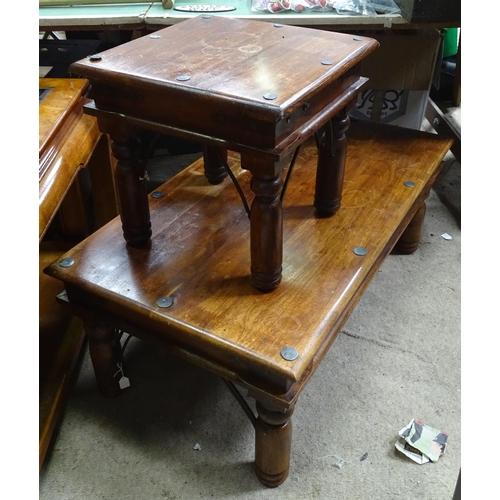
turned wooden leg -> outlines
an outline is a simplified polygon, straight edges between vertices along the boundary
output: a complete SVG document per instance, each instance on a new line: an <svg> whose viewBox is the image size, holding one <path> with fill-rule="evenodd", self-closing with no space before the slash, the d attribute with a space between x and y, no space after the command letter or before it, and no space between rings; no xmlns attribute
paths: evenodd
<svg viewBox="0 0 500 500"><path fill-rule="evenodd" d="M322 127L319 132L319 143L317 169L314 203L317 216L322 217L330 217L339 210L341 203L346 153L346 146L347 142L345 133L348 129L350 122L346 108L340 114L333 118Z"/></svg>
<svg viewBox="0 0 500 500"><path fill-rule="evenodd" d="M222 183L227 176L228 175L224 164L225 161L227 164L228 153L226 149L219 148L208 145L203 146L204 168L205 175L210 184L215 185Z"/></svg>
<svg viewBox="0 0 500 500"><path fill-rule="evenodd" d="M139 140L131 136L125 137L111 137L112 142L111 150L117 161L115 174L116 178L116 185L124 238L130 246L139 247L146 246L149 242L152 234L147 189L147 179L143 162L139 159L140 145Z"/></svg>
<svg viewBox="0 0 500 500"><path fill-rule="evenodd" d="M255 431L255 471L258 478L261 483L268 487L276 487L283 483L288 476L290 463L290 459L292 436L292 425L290 419L293 413L294 408L281 412L273 411L264 407L261 403L257 402L256 406L258 414Z"/></svg>
<svg viewBox="0 0 500 500"><path fill-rule="evenodd" d="M398 252L405 254L410 254L416 251L419 245L423 223L425 217L426 209L425 203L423 202L399 239L395 247Z"/></svg>
<svg viewBox="0 0 500 500"><path fill-rule="evenodd" d="M84 323L84 329L89 338L89 350L95 374L96 380L100 392L104 397L113 398L118 396L123 392L119 385L119 381L123 373L122 368L123 359L120 338L115 329L102 324L94 324Z"/></svg>
<svg viewBox="0 0 500 500"><path fill-rule="evenodd" d="M251 188L255 195L251 208L250 219L251 273L252 282L256 288L262 291L270 291L275 289L281 281L282 273L283 245L283 222L282 205L279 197L283 183L280 174L273 177L254 173L251 182Z"/></svg>

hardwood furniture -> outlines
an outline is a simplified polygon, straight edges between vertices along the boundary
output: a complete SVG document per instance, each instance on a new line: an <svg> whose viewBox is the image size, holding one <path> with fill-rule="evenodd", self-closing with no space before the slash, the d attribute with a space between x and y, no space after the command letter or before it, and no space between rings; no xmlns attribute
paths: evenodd
<svg viewBox="0 0 500 500"><path fill-rule="evenodd" d="M332 219L315 216L313 171L320 153L311 139L299 153L284 199L284 239L286 247L283 284L270 294L259 293L250 282L247 232L250 226L241 200L229 178L218 185L207 185L201 158L149 196L154 232L149 246L140 248L128 246L121 237L121 221L116 218L49 266L44 272L64 283L65 289L58 300L84 321L98 387L102 394L110 398L122 394L119 367L126 373L119 338L122 331L154 343L191 362L224 378L236 393L233 383L248 389L248 394L257 400L257 418L250 408L246 409L255 428L255 471L260 482L271 487L280 485L288 476L291 447L291 419L301 393L382 263L397 243L399 250L409 254L417 249L425 211L425 200L439 172L442 159L453 141L434 134L358 121L347 132L348 144L342 207ZM240 181L245 196L252 195L247 183L252 175L240 166L240 154L229 152L229 163L234 176Z"/></svg>
<svg viewBox="0 0 500 500"><path fill-rule="evenodd" d="M64 288L60 282L43 273L43 269L74 245L66 242L42 242L39 251L39 403L39 470L41 470L50 452L51 443L60 418L62 414L70 388L75 376L79 358L82 353L85 342L85 336L80 319L75 317L54 300L54 295L60 293Z"/></svg>
<svg viewBox="0 0 500 500"><path fill-rule="evenodd" d="M227 150L241 152L241 166L252 173L251 188L255 196L249 210L250 228L251 275L254 285L261 290L274 290L281 281L283 256L281 190L283 169L303 142L317 132L320 144L315 187L315 207L321 216L332 216L340 207L345 151L345 131L348 125L347 111L367 81L359 72L358 62L378 47L378 42L369 38L277 24L202 15L72 64L70 70L75 74L83 75L91 81L93 102L85 106L86 112L98 118L100 131L111 137L113 153L118 160L116 173L124 237L131 247L141 247L149 244L152 232L147 196L141 131L146 130L173 135L205 144L205 172L209 182L219 184L227 174L226 162Z"/></svg>
<svg viewBox="0 0 500 500"><path fill-rule="evenodd" d="M84 96L89 86L88 80L72 78L66 79L40 78L39 83L40 98L39 111L39 340L39 468L43 465L58 420L61 414L84 339L81 323L65 311L52 298L63 289L62 284L42 273L42 269L77 242L90 234L94 228L102 226L118 214L112 174L113 164L110 157L107 137L100 133L96 119L83 113L83 104L89 100ZM84 168L88 169L92 182L92 193L95 209L91 211L83 184L79 182L79 172ZM54 225L58 225L57 242L48 232Z"/></svg>
<svg viewBox="0 0 500 500"><path fill-rule="evenodd" d="M95 225L99 227L117 215L117 207L112 170L114 166L109 153L108 138L100 132L96 119L83 113L83 106L90 101L86 96L89 85L89 80L74 78L39 78L40 103L39 108L39 241L41 241L58 211L62 212L63 224L66 228L66 234L77 231L77 236L87 236L91 231L94 223L86 212L81 188L75 181L81 169L87 168L93 181L93 196L95 208ZM71 196L66 196L71 190ZM95 163L100 164L94 168Z"/></svg>
<svg viewBox="0 0 500 500"><path fill-rule="evenodd" d="M89 86L88 80L80 79L53 79L39 78L39 85L39 241L41 241L82 165L81 157L87 159L98 141L100 134L96 121L83 113L84 96Z"/></svg>

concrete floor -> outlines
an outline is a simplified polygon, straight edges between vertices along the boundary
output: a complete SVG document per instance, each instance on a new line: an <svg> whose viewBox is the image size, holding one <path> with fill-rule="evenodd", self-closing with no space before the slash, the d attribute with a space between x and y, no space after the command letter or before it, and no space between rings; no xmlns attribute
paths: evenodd
<svg viewBox="0 0 500 500"><path fill-rule="evenodd" d="M420 247L412 256L389 255L301 396L293 417L293 439L290 475L286 482L274 490L260 485L253 472L254 434L251 424L220 379L133 338L125 350L125 362L132 387L116 400L107 400L99 395L87 353L53 447L39 481L39 500L63 500L260 499L309 499L452 500L461 465L461 166L450 153L445 160L445 168L428 199ZM435 463L418 465L395 449L398 431L414 418L449 434L447 452ZM160 172L148 166L152 183Z"/></svg>

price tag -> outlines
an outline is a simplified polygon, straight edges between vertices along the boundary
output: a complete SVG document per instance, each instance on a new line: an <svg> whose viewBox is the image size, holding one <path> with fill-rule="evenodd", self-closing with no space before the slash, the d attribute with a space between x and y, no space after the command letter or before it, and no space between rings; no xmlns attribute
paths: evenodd
<svg viewBox="0 0 500 500"><path fill-rule="evenodd" d="M119 381L119 385L122 390L127 388L130 387L130 383L128 378L123 376L122 376Z"/></svg>

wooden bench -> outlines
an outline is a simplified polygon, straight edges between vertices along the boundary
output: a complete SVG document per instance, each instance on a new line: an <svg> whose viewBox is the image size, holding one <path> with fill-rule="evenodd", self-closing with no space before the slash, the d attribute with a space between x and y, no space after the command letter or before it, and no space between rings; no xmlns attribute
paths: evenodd
<svg viewBox="0 0 500 500"><path fill-rule="evenodd" d="M210 185L205 178L202 158L149 195L153 235L148 248L135 248L123 242L120 219L115 219L46 268L45 272L64 282L65 290L58 300L84 321L98 387L104 396L115 397L123 392L120 382L123 357L119 340L120 330L156 344L228 381L248 390L248 394L256 399L258 416L250 415L255 427L255 469L258 479L269 488L280 485L288 476L291 444L291 416L301 393L384 260L397 243L406 254L417 249L425 208L424 202L440 170L441 161L453 140L412 130L360 122L351 124L348 139L342 208L331 218L317 218L314 207L314 190L317 147L313 140L306 143L300 152L283 199L284 239L283 283L271 293L259 292L252 284L249 269L248 218L238 193L229 178L219 185ZM229 153L229 164L245 195L250 198L249 172L241 169L238 154Z"/></svg>

